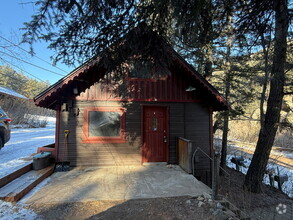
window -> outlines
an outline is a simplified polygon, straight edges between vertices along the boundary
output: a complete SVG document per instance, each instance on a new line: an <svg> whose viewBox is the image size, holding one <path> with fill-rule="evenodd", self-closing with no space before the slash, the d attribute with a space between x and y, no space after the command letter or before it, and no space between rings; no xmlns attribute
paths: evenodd
<svg viewBox="0 0 293 220"><path fill-rule="evenodd" d="M100 107L92 107L90 108L86 108L84 114L85 119L84 122L84 134L83 143L121 143L125 142L125 136L124 138L125 128L125 114L122 108Z"/></svg>
<svg viewBox="0 0 293 220"><path fill-rule="evenodd" d="M115 137L120 136L120 113L118 112L108 112L94 111L90 111L89 114L89 122L88 120L89 128L88 126L89 131L88 131L90 138L91 136L96 137Z"/></svg>
<svg viewBox="0 0 293 220"><path fill-rule="evenodd" d="M149 79L152 77L153 73L153 65L150 61L144 60L133 60L129 65L129 77L132 78L140 78Z"/></svg>

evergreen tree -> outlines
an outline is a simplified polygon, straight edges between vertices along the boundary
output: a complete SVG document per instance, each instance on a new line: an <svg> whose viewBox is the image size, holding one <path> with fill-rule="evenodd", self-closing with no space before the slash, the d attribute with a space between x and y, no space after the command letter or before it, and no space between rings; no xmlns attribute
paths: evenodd
<svg viewBox="0 0 293 220"><path fill-rule="evenodd" d="M265 26L270 25L269 21L272 14L274 14L274 50L272 67L270 81L270 89L267 104L267 109L263 124L260 131L258 140L252 160L245 179L244 187L253 192L260 192L262 181L274 141L279 122L283 98L284 94L285 76L286 52L287 50L287 40L289 24L289 20L288 1L286 0L264 1L253 0L249 1L240 1L242 9L245 13L241 15L239 23L240 31L246 34L250 34L252 30L255 34L258 30L260 24Z"/></svg>
<svg viewBox="0 0 293 220"><path fill-rule="evenodd" d="M38 94L49 86L49 82L46 83L37 81L37 80L29 78L21 73L16 72L15 70L10 67L11 66L5 65L7 66L0 66L0 75L1 77L0 86L6 87L11 89L29 98L33 98Z"/></svg>

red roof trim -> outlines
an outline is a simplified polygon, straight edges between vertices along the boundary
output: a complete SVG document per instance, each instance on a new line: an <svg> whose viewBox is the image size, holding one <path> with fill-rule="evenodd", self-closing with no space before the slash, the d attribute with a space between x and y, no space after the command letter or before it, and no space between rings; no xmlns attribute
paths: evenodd
<svg viewBox="0 0 293 220"><path fill-rule="evenodd" d="M44 107L49 107L45 102L64 88L65 85L67 85L74 80L79 78L81 74L89 70L100 61L98 58L94 58L74 70L68 75L64 77L56 83L47 89L37 96L36 96L34 100L37 105ZM211 94L218 102L219 108L215 108L215 110L228 110L228 103L212 85L205 79L189 64L169 45L167 50L172 56L174 61L178 63L185 71L190 73L199 83L203 88L207 89Z"/></svg>
<svg viewBox="0 0 293 220"><path fill-rule="evenodd" d="M185 70L189 72L198 80L201 85L205 88L220 102L223 107L222 111L223 110L227 110L229 107L228 103L227 102L215 88L205 79L189 64L172 48L170 49L172 50L171 53L176 56L174 57L182 66Z"/></svg>
<svg viewBox="0 0 293 220"><path fill-rule="evenodd" d="M62 89L64 85L70 84L68 83L74 80L74 79L79 77L81 73L87 71L96 64L96 60L93 59L72 71L71 73L64 77L44 91L34 98L36 105L38 105L47 98L50 98L53 94L58 92L58 90Z"/></svg>

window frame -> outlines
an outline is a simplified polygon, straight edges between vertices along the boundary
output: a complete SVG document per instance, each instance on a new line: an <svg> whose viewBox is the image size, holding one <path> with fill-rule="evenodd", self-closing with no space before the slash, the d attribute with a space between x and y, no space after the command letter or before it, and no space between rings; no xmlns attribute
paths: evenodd
<svg viewBox="0 0 293 220"><path fill-rule="evenodd" d="M84 109L84 115L83 132L83 136L82 143L126 143L125 134L125 111L123 108L117 107L88 107ZM99 136L101 137L95 136L89 136L89 112L92 112L90 111L107 112L118 112L120 115L120 136Z"/></svg>
<svg viewBox="0 0 293 220"><path fill-rule="evenodd" d="M132 60L129 62L129 66L127 72L127 76L128 80L140 80L153 81L154 79L155 68L153 64L152 63L152 67L150 73L150 77L147 78L143 77L135 77L131 76L131 72L130 67L132 61L134 66L136 62L144 62L142 61L152 62L148 60L144 60L134 59Z"/></svg>

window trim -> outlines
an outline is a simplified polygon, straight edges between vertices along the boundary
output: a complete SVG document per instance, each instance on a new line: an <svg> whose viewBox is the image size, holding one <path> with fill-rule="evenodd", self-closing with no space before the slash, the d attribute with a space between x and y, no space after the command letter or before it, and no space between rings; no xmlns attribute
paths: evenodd
<svg viewBox="0 0 293 220"><path fill-rule="evenodd" d="M123 108L117 107L88 107L84 109L84 115L83 132L83 136L82 143L126 143L125 134L125 111ZM88 127L89 129L89 112L92 112L90 111L110 112L119 112L120 114L120 136L110 137L105 137L107 136L101 137L93 136L89 136Z"/></svg>

